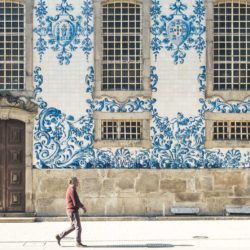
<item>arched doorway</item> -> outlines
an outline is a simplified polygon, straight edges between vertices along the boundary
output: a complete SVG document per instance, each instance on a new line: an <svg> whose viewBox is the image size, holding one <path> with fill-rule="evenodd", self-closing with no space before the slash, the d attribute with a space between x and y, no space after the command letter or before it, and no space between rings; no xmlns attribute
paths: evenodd
<svg viewBox="0 0 250 250"><path fill-rule="evenodd" d="M25 212L25 123L18 120L11 119L9 120L0 120L0 212Z"/></svg>

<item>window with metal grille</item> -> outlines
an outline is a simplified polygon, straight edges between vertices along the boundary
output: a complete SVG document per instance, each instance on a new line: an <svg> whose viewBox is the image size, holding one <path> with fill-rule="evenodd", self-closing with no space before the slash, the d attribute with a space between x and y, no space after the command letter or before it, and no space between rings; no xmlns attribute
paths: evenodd
<svg viewBox="0 0 250 250"><path fill-rule="evenodd" d="M24 10L24 5L16 2L1 1L0 4L0 90L24 90L24 77L25 67L24 62L25 60L24 55L25 51L24 38Z"/></svg>
<svg viewBox="0 0 250 250"><path fill-rule="evenodd" d="M242 140L240 141L246 140L250 141L250 121L217 121L213 123L213 139L216 140Z"/></svg>
<svg viewBox="0 0 250 250"><path fill-rule="evenodd" d="M221 1L214 6L214 90L250 90L250 4L245 3L242 1L225 0L223 3Z"/></svg>
<svg viewBox="0 0 250 250"><path fill-rule="evenodd" d="M102 90L114 91L117 90L127 90L129 91L142 90L142 47L141 42L142 38L141 15L141 5L133 3L129 2L116 2L104 4L102 6L102 21L103 43L103 54L102 77Z"/></svg>
<svg viewBox="0 0 250 250"><path fill-rule="evenodd" d="M102 139L105 140L141 140L142 138L142 126L143 122L140 120L102 120Z"/></svg>

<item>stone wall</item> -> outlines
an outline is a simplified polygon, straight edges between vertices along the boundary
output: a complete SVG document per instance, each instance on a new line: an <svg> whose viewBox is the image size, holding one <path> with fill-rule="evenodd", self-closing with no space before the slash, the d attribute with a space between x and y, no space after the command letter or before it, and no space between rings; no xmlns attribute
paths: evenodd
<svg viewBox="0 0 250 250"><path fill-rule="evenodd" d="M170 208L173 206L183 206L200 207L200 215L223 215L225 206L228 205L250 205L250 170L228 169L202 169L196 170L192 169L170 170L139 170L135 169L131 170L117 170L113 169L105 170L98 169L92 170L43 170L33 169L33 194L34 208L38 215L65 215L65 193L68 183L68 179L72 176L77 176L80 180L79 196L87 208L89 216L113 216L117 215L122 216L159 216L170 215Z"/></svg>

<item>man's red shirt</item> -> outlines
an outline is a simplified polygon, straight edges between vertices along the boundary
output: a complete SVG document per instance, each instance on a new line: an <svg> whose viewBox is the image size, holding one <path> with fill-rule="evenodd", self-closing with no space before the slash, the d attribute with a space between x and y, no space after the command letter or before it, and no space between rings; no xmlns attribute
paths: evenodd
<svg viewBox="0 0 250 250"><path fill-rule="evenodd" d="M76 189L73 185L69 185L66 192L66 206L67 214L70 215L73 213L71 212L75 212L79 210L79 208L83 208L84 207L82 203L80 201L78 195L76 191Z"/></svg>

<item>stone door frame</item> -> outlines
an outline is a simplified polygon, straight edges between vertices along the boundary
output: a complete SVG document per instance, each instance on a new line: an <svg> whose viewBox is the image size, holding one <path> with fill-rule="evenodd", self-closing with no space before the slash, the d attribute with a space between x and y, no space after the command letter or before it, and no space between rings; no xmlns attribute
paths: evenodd
<svg viewBox="0 0 250 250"><path fill-rule="evenodd" d="M34 119L37 113L35 112L30 112L16 108L13 108L1 107L0 118L0 120L7 120L12 119L21 121L25 123L25 184L25 212L34 212L34 205L32 191L33 174L32 174L33 152L33 137L34 123Z"/></svg>

